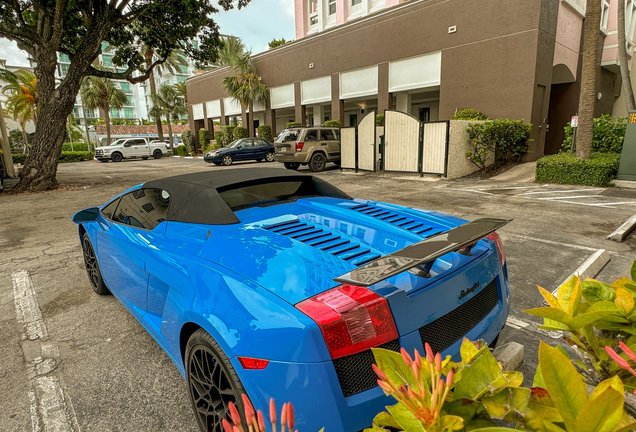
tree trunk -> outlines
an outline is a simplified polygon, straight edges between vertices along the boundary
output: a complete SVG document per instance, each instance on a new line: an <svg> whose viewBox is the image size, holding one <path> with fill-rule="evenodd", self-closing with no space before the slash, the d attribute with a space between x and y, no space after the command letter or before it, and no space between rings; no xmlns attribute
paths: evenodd
<svg viewBox="0 0 636 432"><path fill-rule="evenodd" d="M250 101L249 106L248 125L248 136L251 137L255 137L254 122L254 106L253 101Z"/></svg>
<svg viewBox="0 0 636 432"><path fill-rule="evenodd" d="M108 109L104 110L103 109L104 115L104 120L106 128L107 138L107 144L105 145L109 146L111 143L110 113Z"/></svg>
<svg viewBox="0 0 636 432"><path fill-rule="evenodd" d="M174 149L174 145L173 136L170 119L170 114L166 114L166 117L168 129L170 144L170 150L173 151Z"/></svg>
<svg viewBox="0 0 636 432"><path fill-rule="evenodd" d="M617 13L618 17L618 48L620 68L621 76L622 80L623 94L625 98L626 107L628 112L636 110L636 102L634 98L634 94L631 82L631 78L629 68L627 52L625 17L625 0L618 0L618 9Z"/></svg>
<svg viewBox="0 0 636 432"><path fill-rule="evenodd" d="M241 126L247 128L248 121L247 104L242 104L241 102Z"/></svg>
<svg viewBox="0 0 636 432"><path fill-rule="evenodd" d="M595 105L597 100L597 78L599 66L599 56L601 13L601 0L588 0L587 5L584 23L584 38L580 95L578 116L579 118L579 124L577 132L576 151L577 158L582 159L590 159L592 146L593 132L593 122Z"/></svg>
<svg viewBox="0 0 636 432"><path fill-rule="evenodd" d="M151 96L151 100L153 100L153 107L154 105L154 98L156 94L156 84L154 78L154 71L150 73L148 80L150 86ZM162 130L161 116L155 117L155 122L157 129L158 136L158 140L162 142L164 141L163 128ZM149 49L148 49L145 54L146 67L150 68L153 62L154 51Z"/></svg>
<svg viewBox="0 0 636 432"><path fill-rule="evenodd" d="M27 153L28 147L28 139L25 128L24 129L24 124L21 124L22 133L24 141L24 153Z"/></svg>
<svg viewBox="0 0 636 432"><path fill-rule="evenodd" d="M81 95L81 91L80 94L80 98L82 113L82 118L84 119L84 123L88 147L88 151L90 152L92 143L91 143L88 126L88 120L86 116L86 111L84 105L83 98Z"/></svg>

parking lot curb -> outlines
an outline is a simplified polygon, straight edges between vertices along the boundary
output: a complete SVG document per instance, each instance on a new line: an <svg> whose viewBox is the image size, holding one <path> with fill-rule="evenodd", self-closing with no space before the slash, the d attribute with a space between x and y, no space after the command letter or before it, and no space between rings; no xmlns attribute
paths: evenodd
<svg viewBox="0 0 636 432"><path fill-rule="evenodd" d="M498 346L494 349L493 354L497 361L501 363L503 371L509 371L518 370L524 364L524 346L516 342L510 342L506 344Z"/></svg>
<svg viewBox="0 0 636 432"><path fill-rule="evenodd" d="M590 278L594 278L610 260L610 256L606 249L599 249L586 260L583 264L552 292L552 293L556 298L560 287L573 277L571 276L578 275L583 280Z"/></svg>
<svg viewBox="0 0 636 432"><path fill-rule="evenodd" d="M621 242L633 231L636 226L636 215L633 215L615 231L606 238L617 242Z"/></svg>

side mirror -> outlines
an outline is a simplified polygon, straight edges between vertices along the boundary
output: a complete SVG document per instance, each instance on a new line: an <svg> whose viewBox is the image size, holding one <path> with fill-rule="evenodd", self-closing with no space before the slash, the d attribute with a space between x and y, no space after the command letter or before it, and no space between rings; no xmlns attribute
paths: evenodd
<svg viewBox="0 0 636 432"><path fill-rule="evenodd" d="M74 214L72 218L73 222L78 223L76 224L87 222L93 222L98 219L99 213L99 207L94 207L92 208L84 209Z"/></svg>

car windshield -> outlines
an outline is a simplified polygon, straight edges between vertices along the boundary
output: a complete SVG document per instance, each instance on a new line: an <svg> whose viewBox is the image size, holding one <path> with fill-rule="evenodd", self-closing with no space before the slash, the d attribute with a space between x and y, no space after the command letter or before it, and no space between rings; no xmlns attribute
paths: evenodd
<svg viewBox="0 0 636 432"><path fill-rule="evenodd" d="M124 139L119 139L115 141L110 144L110 146L114 146L123 144L126 140Z"/></svg>
<svg viewBox="0 0 636 432"><path fill-rule="evenodd" d="M276 142L283 143L281 142L292 141L296 141L301 130L297 129L292 129L290 130L285 130L277 137Z"/></svg>

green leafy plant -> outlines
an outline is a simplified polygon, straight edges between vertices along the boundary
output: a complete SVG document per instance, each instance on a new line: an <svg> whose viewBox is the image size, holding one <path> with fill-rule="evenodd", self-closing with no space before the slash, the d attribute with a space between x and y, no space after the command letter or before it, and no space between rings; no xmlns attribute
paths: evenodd
<svg viewBox="0 0 636 432"><path fill-rule="evenodd" d="M329 127L335 127L339 128L342 127L340 120L328 120L324 122L324 126Z"/></svg>
<svg viewBox="0 0 636 432"><path fill-rule="evenodd" d="M530 134L533 126L521 120L499 119L480 123L470 123L467 130L473 150L467 152L466 157L474 164L481 169L485 169L490 159L494 155L495 164L504 164L510 161L517 161L528 151L528 145L531 141Z"/></svg>
<svg viewBox="0 0 636 432"><path fill-rule="evenodd" d="M209 145L210 141L210 135L208 130L204 129L200 129L199 132L199 144L202 149Z"/></svg>
<svg viewBox="0 0 636 432"><path fill-rule="evenodd" d="M292 121L294 122L288 122L286 123L286 127L287 129L297 127L302 125L298 122Z"/></svg>
<svg viewBox="0 0 636 432"><path fill-rule="evenodd" d="M185 145L181 146L175 146L173 149L173 154L176 156L188 156L190 153Z"/></svg>
<svg viewBox="0 0 636 432"><path fill-rule="evenodd" d="M239 126L234 129L234 139L248 138L249 137L249 133L247 128L240 126Z"/></svg>
<svg viewBox="0 0 636 432"><path fill-rule="evenodd" d="M488 116L476 109L464 108L458 108L455 113L451 118L451 120L455 120L474 121L488 120Z"/></svg>
<svg viewBox="0 0 636 432"><path fill-rule="evenodd" d="M384 126L385 119L384 114L377 114L376 117L376 126L380 126L378 127Z"/></svg>
<svg viewBox="0 0 636 432"><path fill-rule="evenodd" d="M624 139L627 122L627 118L620 118L614 119L611 115L607 114L594 119L592 146L592 152L607 153L621 153ZM564 129L565 133L565 139L562 145L563 151L570 152L574 133L574 129L569 122Z"/></svg>
<svg viewBox="0 0 636 432"><path fill-rule="evenodd" d="M216 137L217 144L223 147L228 146L234 139L234 134L233 132L235 127L230 125L226 126L221 126L219 132Z"/></svg>
<svg viewBox="0 0 636 432"><path fill-rule="evenodd" d="M606 186L610 184L612 179L616 177L620 160L620 154L610 153L592 153L591 159L577 159L576 155L568 153L562 153L554 155L546 156L537 161L536 167L535 182L542 183L575 184L595 186Z"/></svg>
<svg viewBox="0 0 636 432"><path fill-rule="evenodd" d="M88 144L85 142L75 142L71 145L70 143L66 143L62 145L62 151L64 152L68 152L72 151L77 152L88 152Z"/></svg>
<svg viewBox="0 0 636 432"><path fill-rule="evenodd" d="M71 162L76 162L90 160L94 159L94 153L86 151L62 151L59 160L60 163ZM15 155L14 157L14 163L16 160Z"/></svg>
<svg viewBox="0 0 636 432"><path fill-rule="evenodd" d="M271 126L267 125L262 125L258 127L258 137L266 140L273 143L273 139Z"/></svg>
<svg viewBox="0 0 636 432"><path fill-rule="evenodd" d="M451 431L460 430L489 432L513 430L496 426L502 421L516 424L517 428L534 432L576 432L625 431L636 428L636 423L623 411L624 395L622 381L617 376L600 382L588 397L584 380L560 347L554 348L542 342L539 349L539 368L533 389L520 387L524 376L517 371L504 372L484 342L471 342L465 339L460 347L461 362L453 363L448 356L444 361L439 354L433 354L429 345L425 344L426 357L422 358L418 352L412 358L404 349L399 353L381 349L373 349L376 362L374 369L379 379L378 383L385 393L396 399L397 403L375 417L372 427L364 432L383 432L388 428L410 432Z"/></svg>
<svg viewBox="0 0 636 432"><path fill-rule="evenodd" d="M194 143L192 133L190 129L187 129L183 131L181 136L185 147L186 147L189 153L194 154Z"/></svg>

